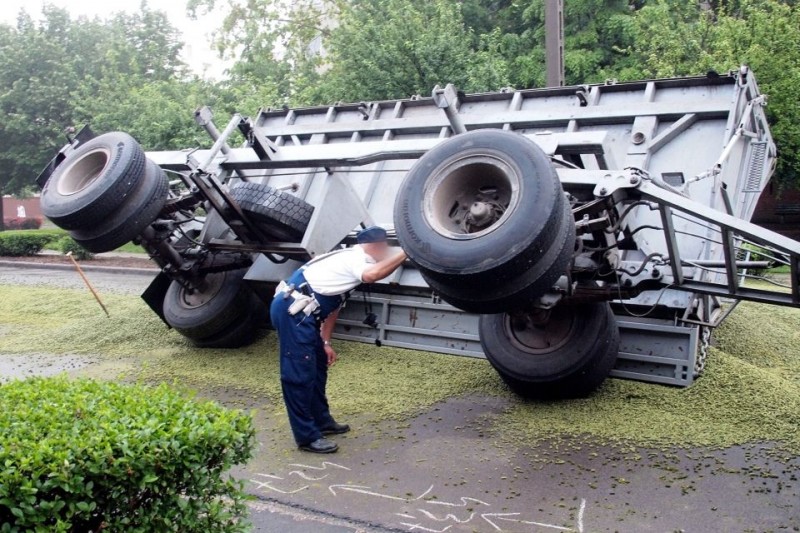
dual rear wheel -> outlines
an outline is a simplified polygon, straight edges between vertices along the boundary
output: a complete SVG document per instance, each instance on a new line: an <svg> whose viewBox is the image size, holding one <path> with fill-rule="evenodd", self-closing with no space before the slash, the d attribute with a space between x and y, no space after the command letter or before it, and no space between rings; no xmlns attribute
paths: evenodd
<svg viewBox="0 0 800 533"><path fill-rule="evenodd" d="M203 279L199 287L190 288L177 281L171 283L165 295L163 309L165 319L167 323L197 346L208 348L236 348L248 345L255 339L258 329L268 324L268 310L266 305L252 290L243 279L247 269L207 274Z"/></svg>
<svg viewBox="0 0 800 533"><path fill-rule="evenodd" d="M619 332L613 312L607 302L575 306L557 306L550 310L542 310L524 313L510 313L482 315L479 322L479 331L481 344L488 360L504 381L512 390L525 397L546 399L583 397L597 389L612 370L619 350Z"/></svg>
<svg viewBox="0 0 800 533"><path fill-rule="evenodd" d="M559 305L545 311L539 302L567 273L575 250L576 232L572 211L550 158L536 144L522 135L500 130L478 130L455 136L431 149L412 167L401 187L395 203L395 226L399 241L430 287L445 301L465 311L480 314L479 338L487 359L511 388L524 396L545 398L585 396L597 388L612 370L618 352L619 334L614 316L607 303L572 306Z"/></svg>

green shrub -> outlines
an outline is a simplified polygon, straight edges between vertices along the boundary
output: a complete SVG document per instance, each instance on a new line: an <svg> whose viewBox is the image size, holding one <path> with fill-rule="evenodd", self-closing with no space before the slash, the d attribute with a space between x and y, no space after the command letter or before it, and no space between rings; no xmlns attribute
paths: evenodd
<svg viewBox="0 0 800 533"><path fill-rule="evenodd" d="M7 229L0 233L0 235L38 235L47 236L55 240L56 240L68 234L65 230L58 228L52 229L41 229L11 230Z"/></svg>
<svg viewBox="0 0 800 533"><path fill-rule="evenodd" d="M58 229L53 230L9 230L0 232L0 256L28 256L35 255L51 243L60 239L65 235L65 231Z"/></svg>
<svg viewBox="0 0 800 533"><path fill-rule="evenodd" d="M59 249L65 253L72 252L72 256L77 260L90 260L94 258L94 254L84 248L71 237L65 235L58 243Z"/></svg>
<svg viewBox="0 0 800 533"><path fill-rule="evenodd" d="M747 258L751 261L770 261L770 267L774 266L773 254L762 247L748 243L744 243L740 248L741 259L743 260ZM767 269L750 268L747 273L751 275L762 276L766 275Z"/></svg>
<svg viewBox="0 0 800 533"><path fill-rule="evenodd" d="M22 231L12 231L0 232L0 256L30 256L38 254L47 244L56 237L48 234L43 234L36 231Z"/></svg>
<svg viewBox="0 0 800 533"><path fill-rule="evenodd" d="M228 410L213 402L194 400L167 386L150 387L56 377L15 381L0 387L0 531L131 531L230 532L246 530L243 485L225 474L232 465L246 462L251 456L255 436L251 418L237 411Z"/></svg>

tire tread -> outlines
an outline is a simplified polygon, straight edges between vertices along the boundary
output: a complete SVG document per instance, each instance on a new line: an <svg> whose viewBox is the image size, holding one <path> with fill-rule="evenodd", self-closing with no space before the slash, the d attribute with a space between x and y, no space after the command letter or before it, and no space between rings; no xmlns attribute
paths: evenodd
<svg viewBox="0 0 800 533"><path fill-rule="evenodd" d="M250 182L243 182L230 189L231 198L235 200L246 214L250 215L263 231L272 237L297 240L301 239L313 215L314 207L303 200L289 193L275 189L266 185Z"/></svg>

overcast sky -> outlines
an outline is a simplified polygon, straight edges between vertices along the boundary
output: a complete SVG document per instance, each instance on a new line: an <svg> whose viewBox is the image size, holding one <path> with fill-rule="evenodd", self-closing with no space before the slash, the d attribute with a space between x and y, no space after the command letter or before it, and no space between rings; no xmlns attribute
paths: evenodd
<svg viewBox="0 0 800 533"><path fill-rule="evenodd" d="M171 22L182 34L182 39L185 44L183 59L195 73L219 79L225 66L210 46L211 34L220 24L220 14L211 14L193 21L186 15L185 0L169 0L165 2L153 1L149 2L150 7L166 12ZM106 17L116 12L123 11L134 12L139 10L140 0L0 0L0 22L4 22L14 24L18 13L23 8L37 18L41 13L42 8L45 3L64 7L74 16L82 15Z"/></svg>

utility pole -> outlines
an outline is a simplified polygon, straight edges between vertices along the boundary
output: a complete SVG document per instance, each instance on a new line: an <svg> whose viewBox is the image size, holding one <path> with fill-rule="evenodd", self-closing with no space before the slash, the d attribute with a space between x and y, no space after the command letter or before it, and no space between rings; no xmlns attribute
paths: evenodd
<svg viewBox="0 0 800 533"><path fill-rule="evenodd" d="M546 59L546 84L550 87L564 86L564 41L563 18L563 0L545 0L545 37Z"/></svg>

